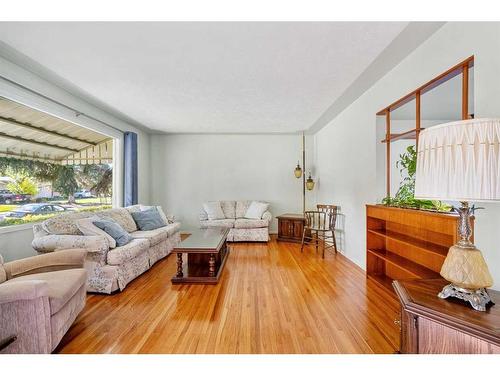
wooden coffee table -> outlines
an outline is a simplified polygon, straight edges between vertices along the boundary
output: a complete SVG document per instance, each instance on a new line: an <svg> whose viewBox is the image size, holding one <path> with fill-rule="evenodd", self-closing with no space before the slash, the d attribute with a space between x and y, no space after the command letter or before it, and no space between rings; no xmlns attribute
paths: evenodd
<svg viewBox="0 0 500 375"><path fill-rule="evenodd" d="M177 273L171 280L173 284L189 283L208 284L217 284L219 280L229 253L229 248L226 243L226 240L229 229L225 228L216 228L212 229L197 229L192 231L189 237L177 245L172 252L177 254ZM183 262L183 254L187 254L187 262Z"/></svg>

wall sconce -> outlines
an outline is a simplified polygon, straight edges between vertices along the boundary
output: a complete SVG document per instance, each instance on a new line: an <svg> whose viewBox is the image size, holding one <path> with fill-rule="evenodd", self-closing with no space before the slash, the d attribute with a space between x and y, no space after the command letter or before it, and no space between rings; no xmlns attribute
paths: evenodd
<svg viewBox="0 0 500 375"><path fill-rule="evenodd" d="M294 174L297 179L301 178L302 176L302 170L300 165L299 162L298 162L296 167L294 171Z"/></svg>
<svg viewBox="0 0 500 375"><path fill-rule="evenodd" d="M306 188L310 191L314 189L315 183L311 176L311 172L309 172L309 175L306 181Z"/></svg>
<svg viewBox="0 0 500 375"><path fill-rule="evenodd" d="M305 171L303 171L299 161L296 166L294 170L294 174L297 179L302 178L302 199L303 213L306 209L306 190L310 191L314 189L315 183L311 175L311 171L309 171L309 175L306 181ZM306 133L302 132L302 165L305 169L306 165L305 134Z"/></svg>

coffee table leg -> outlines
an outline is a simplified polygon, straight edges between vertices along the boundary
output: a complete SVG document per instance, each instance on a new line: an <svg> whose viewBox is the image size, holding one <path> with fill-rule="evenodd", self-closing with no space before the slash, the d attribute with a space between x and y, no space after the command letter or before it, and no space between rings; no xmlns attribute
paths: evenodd
<svg viewBox="0 0 500 375"><path fill-rule="evenodd" d="M179 277L183 277L183 264L182 253L177 253L177 272L176 276Z"/></svg>
<svg viewBox="0 0 500 375"><path fill-rule="evenodd" d="M215 255L213 254L209 254L209 275L210 277L214 277L215 275Z"/></svg>

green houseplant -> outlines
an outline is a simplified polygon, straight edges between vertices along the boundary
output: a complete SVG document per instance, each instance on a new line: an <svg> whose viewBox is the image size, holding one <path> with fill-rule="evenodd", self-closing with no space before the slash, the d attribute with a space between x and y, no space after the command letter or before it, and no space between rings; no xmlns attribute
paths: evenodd
<svg viewBox="0 0 500 375"><path fill-rule="evenodd" d="M402 178L398 191L394 197L387 197L382 200L382 204L395 207L419 209L425 210L442 211L446 212L451 210L452 207L440 201L422 200L415 199L414 195L415 189L415 177L416 169L417 153L414 145L408 147L404 153L399 155L399 159L396 164Z"/></svg>

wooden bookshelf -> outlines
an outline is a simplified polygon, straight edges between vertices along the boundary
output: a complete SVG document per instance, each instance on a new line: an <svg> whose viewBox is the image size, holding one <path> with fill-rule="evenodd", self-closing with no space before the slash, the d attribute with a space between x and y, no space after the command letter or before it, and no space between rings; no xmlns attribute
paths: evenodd
<svg viewBox="0 0 500 375"><path fill-rule="evenodd" d="M427 211L389 207L381 205L366 205L367 219L367 247L366 262L367 276L392 291L392 280L440 278L439 272L448 252L449 247L457 242L458 215L450 213L440 213Z"/></svg>

